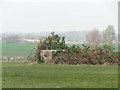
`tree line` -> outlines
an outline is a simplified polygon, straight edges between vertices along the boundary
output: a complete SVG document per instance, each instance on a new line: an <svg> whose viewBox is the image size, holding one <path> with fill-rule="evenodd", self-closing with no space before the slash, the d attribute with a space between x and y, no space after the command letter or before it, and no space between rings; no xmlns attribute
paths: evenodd
<svg viewBox="0 0 120 90"><path fill-rule="evenodd" d="M58 35L62 35L66 37L66 41L69 42L73 41L74 42L84 42L92 46L103 44L107 44L111 45L116 41L117 41L116 35L115 32L114 26L110 25L108 25L108 26L102 33L97 29L96 28L90 31L83 33L82 31L78 32L75 31L72 33L67 32L67 36L65 32ZM1 38L3 43L21 43L25 42L25 43L27 42L23 39L35 39L33 40L37 39L41 39L39 38L44 39L47 37L47 33L44 33L44 35L41 31L41 33L2 33L2 37ZM120 41L119 39L118 37L118 41Z"/></svg>
<svg viewBox="0 0 120 90"><path fill-rule="evenodd" d="M101 34L99 30L97 29L96 28L90 31L86 34L86 40L88 44L93 46L103 44L113 45L113 44L117 39L115 37L115 31L114 26L110 25L108 25L108 27L104 30L102 34Z"/></svg>

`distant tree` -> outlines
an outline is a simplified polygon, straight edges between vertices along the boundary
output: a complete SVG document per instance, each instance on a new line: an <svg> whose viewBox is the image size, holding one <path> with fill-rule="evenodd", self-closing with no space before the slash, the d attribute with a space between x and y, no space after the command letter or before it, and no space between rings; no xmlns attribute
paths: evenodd
<svg viewBox="0 0 120 90"><path fill-rule="evenodd" d="M3 38L2 39L3 42L10 43L18 43L22 40L21 39L19 35L13 35Z"/></svg>
<svg viewBox="0 0 120 90"><path fill-rule="evenodd" d="M102 41L100 32L96 29L92 29L94 30L88 32L86 35L86 39L87 43L94 46L99 45Z"/></svg>
<svg viewBox="0 0 120 90"><path fill-rule="evenodd" d="M113 26L112 25L108 25L108 28L107 26L106 30L103 31L103 43L105 44L112 45L114 40L115 40L115 31Z"/></svg>

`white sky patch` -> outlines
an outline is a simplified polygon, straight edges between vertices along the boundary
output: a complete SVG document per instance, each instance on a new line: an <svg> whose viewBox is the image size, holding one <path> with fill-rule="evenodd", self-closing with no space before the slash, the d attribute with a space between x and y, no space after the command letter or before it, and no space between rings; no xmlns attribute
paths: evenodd
<svg viewBox="0 0 120 90"><path fill-rule="evenodd" d="M1 0L2 4L0 8L1 12L1 16L0 14L1 19L0 28L2 31L3 32L12 32L10 31L17 32L32 32L51 31L76 31L91 30L95 28L96 28L101 31L105 30L106 29L108 25L112 25L115 27L116 33L118 30L118 0L73 0L75 1L71 0L69 1L67 0Z"/></svg>

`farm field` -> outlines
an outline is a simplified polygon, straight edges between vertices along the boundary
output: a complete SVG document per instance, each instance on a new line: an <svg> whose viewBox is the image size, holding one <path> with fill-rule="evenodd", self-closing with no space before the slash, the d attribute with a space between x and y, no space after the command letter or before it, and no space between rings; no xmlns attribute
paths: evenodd
<svg viewBox="0 0 120 90"><path fill-rule="evenodd" d="M30 43L22 44L10 44L2 43L1 45L0 43L0 47L2 47L2 56L5 57L3 56L8 57L13 57L22 56L26 58L28 55L29 54L30 54L32 49L37 45L35 44ZM115 50L116 50L117 52L118 48L117 46L119 45L114 45ZM70 45L72 45L72 43L67 44ZM82 48L82 45L78 44L76 45L80 45ZM120 48L120 45L119 46Z"/></svg>
<svg viewBox="0 0 120 90"><path fill-rule="evenodd" d="M117 88L118 86L118 66L116 65L95 65L96 66L90 65L62 65L38 64L31 65L24 63L11 63L6 62L2 63L2 71L3 69L2 76L3 74L2 81L2 87L5 88Z"/></svg>
<svg viewBox="0 0 120 90"><path fill-rule="evenodd" d="M8 44L5 43L1 44L0 43L0 47L2 45L2 56L5 57L15 57L20 56L21 57L22 56L26 58L28 55L28 53L29 55L31 51L35 46L35 44L30 43L26 44L28 43L24 44Z"/></svg>

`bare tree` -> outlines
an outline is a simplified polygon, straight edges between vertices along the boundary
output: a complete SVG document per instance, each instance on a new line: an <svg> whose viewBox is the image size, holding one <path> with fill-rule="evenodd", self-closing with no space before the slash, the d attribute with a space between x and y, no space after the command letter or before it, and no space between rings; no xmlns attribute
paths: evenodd
<svg viewBox="0 0 120 90"><path fill-rule="evenodd" d="M88 44L95 46L95 45L99 45L102 41L100 32L96 29L91 30L93 31L88 31L88 33L86 35L86 40Z"/></svg>

